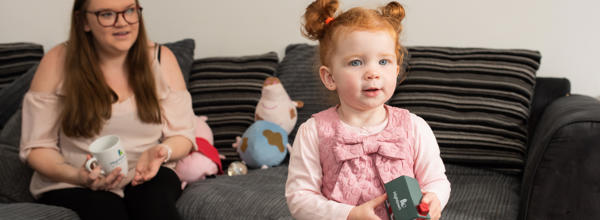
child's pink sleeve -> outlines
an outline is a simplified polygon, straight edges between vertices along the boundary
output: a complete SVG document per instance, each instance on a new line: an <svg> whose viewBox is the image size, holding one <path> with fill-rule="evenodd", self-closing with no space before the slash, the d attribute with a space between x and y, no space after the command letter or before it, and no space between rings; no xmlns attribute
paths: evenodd
<svg viewBox="0 0 600 220"><path fill-rule="evenodd" d="M328 199L321 194L322 175L322 171L320 163L318 143L319 143L316 125L316 121L311 118L301 125L298 130L291 152L285 193L289 210L295 219L346 219L350 211L354 206L336 202Z"/></svg>
<svg viewBox="0 0 600 220"><path fill-rule="evenodd" d="M414 171L416 179L419 181L422 191L427 192L434 192L440 201L442 210L444 208L448 201L450 194L450 183L445 174L445 167L440 156L440 150L433 132L427 123L421 118L411 113L411 119L414 126L415 141L414 146L416 156L415 157L415 162Z"/></svg>

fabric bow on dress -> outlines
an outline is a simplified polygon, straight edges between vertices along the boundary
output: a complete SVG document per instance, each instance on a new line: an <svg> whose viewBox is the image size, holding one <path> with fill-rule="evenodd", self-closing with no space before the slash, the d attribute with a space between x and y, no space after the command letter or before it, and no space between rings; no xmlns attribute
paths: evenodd
<svg viewBox="0 0 600 220"><path fill-rule="evenodd" d="M403 159L403 151L397 146L406 146L405 139L397 138L387 138L376 135L371 136L346 138L346 137L341 138L343 142L335 146L333 150L335 157L338 163L348 160L354 159L364 155L377 154L392 159Z"/></svg>
<svg viewBox="0 0 600 220"><path fill-rule="evenodd" d="M386 183L402 175L414 176L411 164L412 160L410 144L405 136L402 132L392 133L391 129L387 129L371 136L358 136L348 133L339 135L332 149L333 154L337 163L341 164L340 171L338 178L338 184L334 187L331 197L336 197L352 204L357 204L367 201L384 192L383 187L378 185Z"/></svg>

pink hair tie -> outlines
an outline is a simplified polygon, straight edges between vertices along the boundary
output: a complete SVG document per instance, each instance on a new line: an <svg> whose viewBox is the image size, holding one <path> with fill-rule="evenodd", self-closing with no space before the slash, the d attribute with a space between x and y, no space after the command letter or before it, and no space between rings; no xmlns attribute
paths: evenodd
<svg viewBox="0 0 600 220"><path fill-rule="evenodd" d="M334 20L334 18L333 17L329 17L325 20L325 24L329 24L330 22Z"/></svg>

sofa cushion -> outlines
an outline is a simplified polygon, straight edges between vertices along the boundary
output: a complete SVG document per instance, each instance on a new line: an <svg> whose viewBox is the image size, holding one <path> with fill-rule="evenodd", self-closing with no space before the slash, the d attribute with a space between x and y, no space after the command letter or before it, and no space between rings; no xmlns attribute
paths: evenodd
<svg viewBox="0 0 600 220"><path fill-rule="evenodd" d="M25 94L29 89L32 80L35 73L37 69L38 64L36 62L27 72L21 75L15 80L5 87L4 89L0 90L0 100L2 100L2 105L0 105L0 130L2 129L13 114L21 107L23 98Z"/></svg>
<svg viewBox="0 0 600 220"><path fill-rule="evenodd" d="M291 44L286 47L285 55L277 69L277 77L278 77L292 100L304 101L304 106L298 109L298 117L297 122L289 137L289 142L293 143L295 135L300 124L304 123L313 114L319 112L328 108L335 104L335 100L331 100L331 93L323 85L318 75L318 55L316 46L307 44Z"/></svg>
<svg viewBox="0 0 600 220"><path fill-rule="evenodd" d="M19 148L21 125L21 111L19 110L13 115L0 134L0 180L0 203L13 202L30 202L35 201L30 193L29 188L30 181L33 171L27 164L21 162L19 158Z"/></svg>
<svg viewBox="0 0 600 220"><path fill-rule="evenodd" d="M491 219L517 219L519 211L519 194L520 176L518 175L499 172L494 170L449 164L446 164L446 174L449 180L452 184L452 191L448 203L442 213L442 219L455 219L468 220Z"/></svg>
<svg viewBox="0 0 600 220"><path fill-rule="evenodd" d="M29 190L30 179L33 174L33 170L27 165L23 163L19 160L18 150L18 146L7 145L3 143L0 143L0 177L3 181L0 181L0 203L25 202L33 202L34 200Z"/></svg>
<svg viewBox="0 0 600 220"><path fill-rule="evenodd" d="M0 46L0 91L4 88L32 67L32 66L40 61L44 53L42 45L31 43L2 43Z"/></svg>
<svg viewBox="0 0 600 220"><path fill-rule="evenodd" d="M186 84L189 88L189 76L190 72L193 62L194 57L195 41L189 38L174 42L164 43L163 45L167 47L172 51L175 56L177 60L183 75Z"/></svg>
<svg viewBox="0 0 600 220"><path fill-rule="evenodd" d="M222 175L193 183L186 188L177 202L177 208L184 219L293 219L287 206L285 195L285 184L287 176L287 166L280 166L267 169L250 170L247 175L235 176L230 176Z"/></svg>
<svg viewBox="0 0 600 220"><path fill-rule="evenodd" d="M5 125L5 129L3 129L0 133L0 143L2 143L7 144L14 147L14 148L18 149L20 143L21 129L21 123L22 113L21 109L20 109L13 113L13 114Z"/></svg>
<svg viewBox="0 0 600 220"><path fill-rule="evenodd" d="M42 45L31 43L4 43L0 45L0 100L2 100L2 105L0 105L0 128L1 130L6 122L21 105L23 94L28 90L31 79L36 69L34 66L40 61L44 53Z"/></svg>
<svg viewBox="0 0 600 220"><path fill-rule="evenodd" d="M390 101L391 105L407 109L425 119L432 128L440 146L441 155L445 162L458 163L492 167L519 172L523 169L526 151L527 135L527 123L535 81L535 74L539 66L541 56L538 51L510 49L460 48L435 47L409 47L408 71L406 80L399 85Z"/></svg>
<svg viewBox="0 0 600 220"><path fill-rule="evenodd" d="M235 57L215 57L196 59L191 70L189 89L191 94L194 111L196 115L204 115L208 117L207 122L212 130L217 150L226 157L222 162L225 167L231 162L241 160L238 154L232 146L236 136L242 136L243 132L254 122L254 115L255 107L260 98L263 81L268 77L274 75L278 64L278 55L274 52L264 54Z"/></svg>

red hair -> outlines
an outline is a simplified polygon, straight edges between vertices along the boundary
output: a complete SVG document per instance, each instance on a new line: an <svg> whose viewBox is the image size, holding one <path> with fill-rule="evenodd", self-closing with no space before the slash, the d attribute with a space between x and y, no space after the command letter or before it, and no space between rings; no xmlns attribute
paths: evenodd
<svg viewBox="0 0 600 220"><path fill-rule="evenodd" d="M405 15L404 7L397 2L391 2L378 10L368 9L357 7L350 9L336 16L335 15L339 5L338 0L317 0L308 6L304 15L304 28L302 31L303 35L310 39L319 41L319 53L321 65L329 65L329 58L334 48L335 44L334 39L341 34L357 30L388 31L395 41L396 49L396 55L398 59L398 66L402 63L403 57L403 53L399 53L403 48L399 41L399 36L402 30L402 26L401 22ZM330 20L330 22L325 21Z"/></svg>

